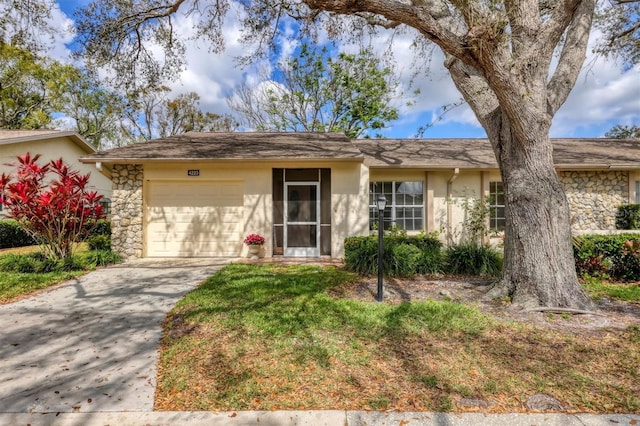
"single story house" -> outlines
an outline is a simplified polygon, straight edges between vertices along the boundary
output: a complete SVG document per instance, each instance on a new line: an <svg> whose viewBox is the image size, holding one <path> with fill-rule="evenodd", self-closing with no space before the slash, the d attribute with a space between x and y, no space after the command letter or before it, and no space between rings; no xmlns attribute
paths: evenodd
<svg viewBox="0 0 640 426"><path fill-rule="evenodd" d="M383 193L388 200L387 219L410 233L440 231L443 240L452 242L460 237L464 211L460 201L466 198L490 197L492 204L490 226L498 231L504 226L504 204L499 169L487 139L464 139L350 140L341 134L291 133L187 133L180 135L136 144L84 156L81 161L112 170L112 243L115 249L130 257L244 256L248 252L242 241L248 234L257 233L266 237L263 256L343 257L345 236L368 235L376 219L375 198ZM554 160L571 205L574 230L614 230L617 205L637 201L640 194L640 140L590 139L554 139Z"/></svg>
<svg viewBox="0 0 640 426"><path fill-rule="evenodd" d="M17 157L28 152L33 155L40 154L39 164L43 164L62 158L69 166L83 174L91 173L89 189L94 190L103 196L107 205L111 195L111 173L107 170L96 170L96 166L80 163L79 158L96 152L95 148L82 138L78 133L70 131L44 130L8 130L0 129L0 174L4 173L8 174L16 168L12 165L17 164ZM7 214L3 211L0 203L0 217Z"/></svg>

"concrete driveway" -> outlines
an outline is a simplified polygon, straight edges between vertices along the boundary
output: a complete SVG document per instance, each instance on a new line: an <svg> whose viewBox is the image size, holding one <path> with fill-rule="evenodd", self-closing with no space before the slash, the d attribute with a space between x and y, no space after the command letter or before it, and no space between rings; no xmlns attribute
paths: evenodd
<svg viewBox="0 0 640 426"><path fill-rule="evenodd" d="M167 313L183 295L228 262L214 259L188 260L168 260L141 260L98 270L33 297L9 304L0 306L0 413L61 412L149 411L153 409L159 343L161 338L161 323Z"/></svg>

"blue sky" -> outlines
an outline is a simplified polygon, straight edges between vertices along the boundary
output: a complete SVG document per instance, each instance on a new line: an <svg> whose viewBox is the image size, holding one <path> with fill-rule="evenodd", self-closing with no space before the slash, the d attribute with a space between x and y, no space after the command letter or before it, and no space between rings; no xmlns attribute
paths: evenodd
<svg viewBox="0 0 640 426"><path fill-rule="evenodd" d="M582 72L569 98L556 115L551 130L551 137L600 137L615 124L640 125L640 66L624 69L620 64L610 60L591 57L590 52ZM190 43L187 50L187 67L178 80L169 84L175 94L194 91L201 95L201 108L219 114L231 112L225 100L242 81L256 81L259 69L268 69L272 66L267 61L245 69L238 69L233 58L246 51L246 47L238 42L240 28L236 22L230 20L225 26L227 50L221 54L211 54L204 43ZM442 65L442 58L439 52L434 53L430 61L424 59L424 68L417 78L412 77L417 67L408 46L412 40L395 37L392 48L396 69L400 74L401 92L411 93L416 89L421 90L412 107L406 107L407 98L400 94L394 100L400 111L400 118L381 133L386 137L393 138L414 137L419 127L427 125L440 116L442 106L457 102L460 96ZM485 133L468 107L463 105L446 114L422 135L427 138L485 137ZM59 0L60 10L52 10L52 19L61 26L71 23L75 9L86 4L88 0ZM51 55L60 60L66 60L72 40L72 35L62 35L53 45ZM296 49L296 42L282 40L279 46L280 55L285 56ZM190 33L192 30L187 18L178 18L174 26L178 32ZM386 48L388 39L383 33L375 43L382 51ZM346 51L354 46L343 46Z"/></svg>

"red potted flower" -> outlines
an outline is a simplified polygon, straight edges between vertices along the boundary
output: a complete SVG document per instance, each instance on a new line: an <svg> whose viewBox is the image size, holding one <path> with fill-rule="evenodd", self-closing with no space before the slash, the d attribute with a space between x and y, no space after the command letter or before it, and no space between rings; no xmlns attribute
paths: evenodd
<svg viewBox="0 0 640 426"><path fill-rule="evenodd" d="M248 246L250 255L252 260L257 260L259 257L260 250L262 246L265 242L265 238L258 234L254 233L249 235L244 239L244 243Z"/></svg>

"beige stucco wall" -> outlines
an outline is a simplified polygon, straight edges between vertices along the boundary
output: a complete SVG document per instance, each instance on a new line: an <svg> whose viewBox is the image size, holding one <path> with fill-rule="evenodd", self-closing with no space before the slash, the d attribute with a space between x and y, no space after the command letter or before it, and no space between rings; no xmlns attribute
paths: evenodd
<svg viewBox="0 0 640 426"><path fill-rule="evenodd" d="M454 169L430 171L414 169L370 169L370 181L423 181L425 208L424 224L427 232L437 231L441 240L446 243L457 243L463 236L462 223L465 219L465 211L462 204L465 197L472 198L478 198L482 195L488 195L489 180L501 180L498 171L460 170L456 173Z"/></svg>
<svg viewBox="0 0 640 426"><path fill-rule="evenodd" d="M454 169L435 171L428 171L412 169L371 169L370 181L425 181L425 216L426 231L440 231L440 239L446 243L457 243L464 237L462 224L466 218L462 204L465 197L476 198L489 195L489 182L501 180L499 170L460 170L457 176ZM640 179L640 171L608 171L560 171L559 176L565 188L572 215L572 228L574 232L592 230L614 230L617 207L624 203L635 202L635 181Z"/></svg>
<svg viewBox="0 0 640 426"><path fill-rule="evenodd" d="M0 144L0 174L4 172L7 173L13 170L13 168L4 164L9 163L16 163L16 156L23 155L28 152L32 154L41 154L40 164L61 158L72 168L79 171L83 174L90 173L90 189L95 190L100 194L111 199L111 190L112 184L110 178L106 175L97 170L94 164L84 164L79 162L79 158L89 154L77 145L68 137L60 137L48 139L6 144Z"/></svg>
<svg viewBox="0 0 640 426"><path fill-rule="evenodd" d="M244 235L258 233L266 237L264 256L272 256L273 239L272 232L273 227L272 168L331 168L332 198L332 257L344 257L344 238L351 235L365 235L368 231L368 189L367 170L361 163L347 162L343 163L313 162L296 163L286 162L265 163L261 162L234 162L223 163L148 163L144 165L144 187L151 180L179 180L186 185L194 181L219 181L240 180L244 182L244 208L243 219ZM199 169L199 177L187 177L187 170ZM242 256L247 256L247 247L243 246Z"/></svg>
<svg viewBox="0 0 640 426"><path fill-rule="evenodd" d="M262 162L186 163L149 163L144 165L144 173L141 208L144 212L144 189L149 180L178 180L188 185L190 181L243 181L244 187L243 236L253 232L263 234L267 239L264 256L272 256L273 205L272 196L272 168L331 168L332 196L332 257L344 257L344 237L368 234L368 194L370 181L422 181L424 190L426 231L439 231L441 240L446 243L457 243L464 237L462 224L466 218L462 200L488 195L490 181L500 181L500 173L496 170L456 170L380 169L371 169L359 163L306 162L302 163L282 162L266 163ZM565 185L569 185L568 196L575 211L574 194L597 191L602 199L606 194L610 199L604 208L591 213L593 223L608 211L615 217L615 208L622 202L628 202L630 196L635 194L635 179L640 177L640 173L610 172L592 172L560 173ZM199 177L187 177L188 169L199 169ZM611 220L607 218L607 224L598 224L600 230L604 226L611 227ZM243 246L243 255L247 255L247 248ZM572 187L577 180L583 183Z"/></svg>

